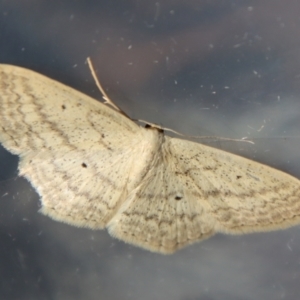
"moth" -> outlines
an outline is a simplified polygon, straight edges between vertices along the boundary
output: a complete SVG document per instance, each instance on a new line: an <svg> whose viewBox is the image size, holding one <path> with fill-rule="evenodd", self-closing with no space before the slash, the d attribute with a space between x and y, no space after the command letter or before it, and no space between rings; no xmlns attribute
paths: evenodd
<svg viewBox="0 0 300 300"><path fill-rule="evenodd" d="M107 228L111 235L124 241L155 252L171 253L183 247L211 236L217 232L235 234L282 229L298 224L300 220L300 180L273 168L233 154L201 144L179 138L172 138L166 135L161 128L153 125L141 127L113 104L104 92L104 97L109 106L87 96L54 80L29 70L15 66L1 64L0 69L0 142L10 152L20 156L19 174L29 180L40 196L42 213L52 218L72 225L94 229Z"/></svg>

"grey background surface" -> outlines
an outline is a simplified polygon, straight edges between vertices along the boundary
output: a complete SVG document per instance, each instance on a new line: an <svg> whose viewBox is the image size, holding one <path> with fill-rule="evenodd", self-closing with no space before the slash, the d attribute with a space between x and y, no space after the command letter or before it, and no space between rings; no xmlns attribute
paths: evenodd
<svg viewBox="0 0 300 300"><path fill-rule="evenodd" d="M214 139L207 141L214 146L249 157L287 172L300 178L299 130L300 120L300 1L175 1L91 1L1 0L0 5L0 63L13 64L32 69L99 99L101 98L85 62L87 56L91 56L100 79L111 97L131 116L169 127L189 135L207 135L234 138L251 137L255 142L255 146L239 142L224 142ZM206 241L189 247L171 256L164 256L146 251L113 239L106 231L94 231L72 227L52 220L38 213L40 204L37 194L27 181L17 176L17 158L0 147L0 299L172 299L176 300L247 299L298 299L300 291L300 226L283 231L239 236L217 235Z"/></svg>

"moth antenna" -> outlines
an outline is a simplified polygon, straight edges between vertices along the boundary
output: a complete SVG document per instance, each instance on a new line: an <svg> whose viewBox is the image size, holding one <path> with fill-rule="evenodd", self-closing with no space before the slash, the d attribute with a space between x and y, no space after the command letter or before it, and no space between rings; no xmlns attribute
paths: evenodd
<svg viewBox="0 0 300 300"><path fill-rule="evenodd" d="M104 104L107 104L111 106L116 110L130 119L132 119L111 100L100 83L96 74L94 67L90 58L89 56L87 59L87 60L91 73L96 84L102 95L102 97L104 100Z"/></svg>

